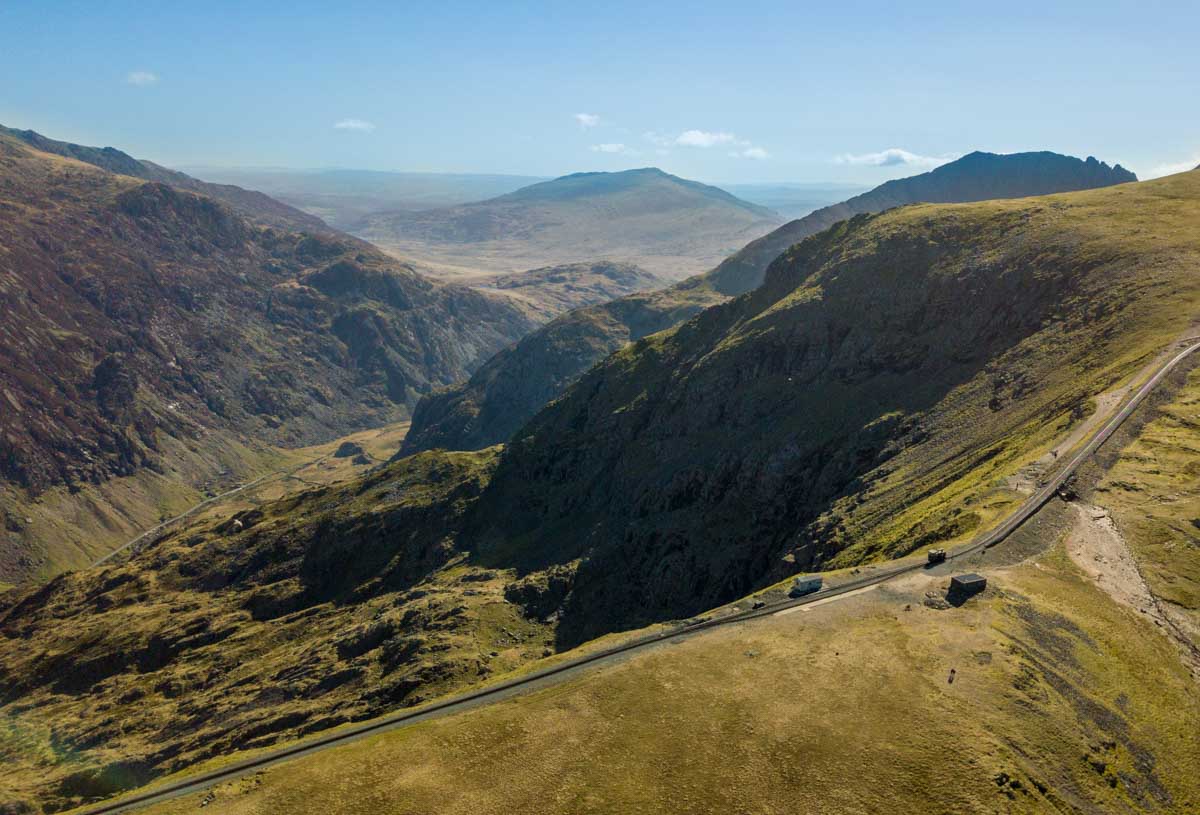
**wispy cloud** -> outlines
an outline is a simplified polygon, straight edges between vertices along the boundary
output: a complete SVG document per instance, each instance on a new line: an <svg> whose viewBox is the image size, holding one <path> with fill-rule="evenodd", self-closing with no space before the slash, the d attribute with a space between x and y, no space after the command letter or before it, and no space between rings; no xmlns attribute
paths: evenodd
<svg viewBox="0 0 1200 815"><path fill-rule="evenodd" d="M590 146L590 151L609 154L638 155L637 151L630 148L626 145L622 143L603 143Z"/></svg>
<svg viewBox="0 0 1200 815"><path fill-rule="evenodd" d="M1156 178L1193 170L1200 167L1200 153L1194 155L1190 158L1179 162L1171 163L1161 163L1142 175L1147 179Z"/></svg>
<svg viewBox="0 0 1200 815"><path fill-rule="evenodd" d="M729 144L743 144L734 134L725 132L713 132L698 130L686 130L676 137L675 144L682 146L705 148Z"/></svg>
<svg viewBox="0 0 1200 815"><path fill-rule="evenodd" d="M148 71L141 70L128 73L125 80L127 84L144 87L157 83L159 78L155 73Z"/></svg>
<svg viewBox="0 0 1200 815"><path fill-rule="evenodd" d="M908 166L926 169L931 169L956 159L958 155L924 156L899 148L890 148L878 152L862 154L842 154L834 159L835 163L846 164L887 167L898 166Z"/></svg>
<svg viewBox="0 0 1200 815"><path fill-rule="evenodd" d="M586 113L575 113L574 117L579 126L584 129L588 129L593 128L601 124L601 118L598 114Z"/></svg>
<svg viewBox="0 0 1200 815"><path fill-rule="evenodd" d="M659 154L665 154L666 148L673 147L682 147L706 149L721 146L735 148L727 152L730 157L738 158L767 159L770 155L768 151L731 132L721 131L707 131L691 128L676 135L667 134L656 131L650 131L643 134L646 140L657 146Z"/></svg>
<svg viewBox="0 0 1200 815"><path fill-rule="evenodd" d="M770 154L764 149L760 147L751 146L734 155L738 157L761 160L770 158Z"/></svg>
<svg viewBox="0 0 1200 815"><path fill-rule="evenodd" d="M375 125L371 122L355 118L347 118L337 122L332 126L336 129L363 132L371 132L375 130Z"/></svg>

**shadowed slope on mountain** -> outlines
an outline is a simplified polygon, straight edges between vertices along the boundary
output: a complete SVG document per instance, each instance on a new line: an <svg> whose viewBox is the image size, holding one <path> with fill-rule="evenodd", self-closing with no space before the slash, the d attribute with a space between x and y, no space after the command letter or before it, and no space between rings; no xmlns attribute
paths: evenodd
<svg viewBox="0 0 1200 815"><path fill-rule="evenodd" d="M475 513L487 557L537 571L553 563L578 569L559 624L563 642L577 642L618 626L698 612L795 570L842 565L875 555L900 555L935 540L971 533L992 510L971 504L993 489L990 473L1004 470L1039 435L1078 412L1089 396L1176 337L1195 316L1200 294L1200 245L1192 225L1200 207L1200 174L1186 174L1143 185L1009 202L903 208L880 216L859 216L794 247L772 265L763 287L665 332L638 341L594 368L515 435Z"/></svg>
<svg viewBox="0 0 1200 815"><path fill-rule="evenodd" d="M1045 152L1004 155L973 153L929 173L887 183L870 192L792 222L751 243L705 275L694 277L665 290L639 294L605 305L568 313L485 364L471 379L425 397L419 405L402 453L435 448L473 449L504 441L525 421L595 363L631 341L672 326L708 307L758 287L767 266L791 245L853 215L876 212L917 201L949 202L1025 196L1103 186L1134 180L1134 176L1120 168Z"/></svg>

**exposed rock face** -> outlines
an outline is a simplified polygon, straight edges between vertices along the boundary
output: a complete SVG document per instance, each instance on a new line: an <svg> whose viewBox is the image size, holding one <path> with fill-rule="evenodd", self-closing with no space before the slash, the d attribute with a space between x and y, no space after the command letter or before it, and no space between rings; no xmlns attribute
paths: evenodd
<svg viewBox="0 0 1200 815"><path fill-rule="evenodd" d="M147 182L31 150L25 143L0 133L0 370L0 478L36 493L51 485L95 482L154 464L162 434L201 440L210 429L223 429L280 445L312 443L367 426L405 418L423 392L465 378L479 363L534 327L532 319L501 296L428 281L409 267L342 235L283 232L251 223L223 203L156 181ZM83 151L93 163L132 173L143 165L118 152L53 143L64 156Z"/></svg>
<svg viewBox="0 0 1200 815"><path fill-rule="evenodd" d="M749 244L708 273L661 291L635 295L603 305L568 313L489 361L468 381L430 395L418 406L402 455L426 449L475 449L507 440L530 417L596 363L625 344L682 322L705 308L758 287L769 264L792 245L854 215L877 212L913 202L961 202L1020 197L1099 187L1136 180L1133 174L1090 158L1086 161L1046 152L999 155L976 152L923 175L886 183L872 191L791 222Z"/></svg>

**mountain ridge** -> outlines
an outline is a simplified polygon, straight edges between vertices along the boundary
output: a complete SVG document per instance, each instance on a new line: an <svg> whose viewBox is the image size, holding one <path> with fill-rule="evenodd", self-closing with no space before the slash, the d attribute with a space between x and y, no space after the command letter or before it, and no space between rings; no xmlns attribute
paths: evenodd
<svg viewBox="0 0 1200 815"><path fill-rule="evenodd" d="M659 276L679 277L708 267L782 221L772 210L741 200L721 189L676 177L653 167L619 172L578 173L535 184L485 201L432 210L376 213L350 231L385 248L437 268L467 268L502 273L536 267L602 260L634 263Z"/></svg>
<svg viewBox="0 0 1200 815"><path fill-rule="evenodd" d="M427 452L395 461L345 484L326 486L167 534L120 564L69 574L0 602L0 704L38 744L67 745L77 760L63 763L52 751L24 750L1 768L23 793L61 809L242 749L256 748L442 696L600 635L685 617L766 589L800 571L848 569L966 540L1025 499L1009 479L1046 458L1095 412L1097 396L1122 386L1194 325L1200 300L1200 240L1192 227L1200 208L1200 174L1142 184L1022 200L908 207L854 218L800 243L771 265L764 286L609 356L525 425L509 445L471 453ZM1035 617L1005 590L1020 616L1061 637L1059 617ZM893 627L903 615L894 602L878 618Z"/></svg>
<svg viewBox="0 0 1200 815"><path fill-rule="evenodd" d="M706 273L689 278L668 289L636 295L565 314L483 365L468 381L428 395L417 406L401 455L433 448L474 449L505 441L519 426L590 367L627 343L677 324L706 308L758 287L768 265L791 245L862 211L886 210L907 198L930 197L929 185L943 178L961 176L963 166L974 171L984 188L958 189L956 196L941 192L940 197L980 199L1001 188L1016 192L1041 191L1057 183L1072 189L1089 179L1119 183L1132 175L1107 165L1044 152L1001 156L977 152L930 172L884 184L874 190L799 218L750 243ZM1048 164L1066 171L1065 175L1047 179L1041 172ZM1025 168L1015 175L1012 167Z"/></svg>
<svg viewBox="0 0 1200 815"><path fill-rule="evenodd" d="M0 272L0 395L7 408L0 412L0 512L6 520L0 539L6 571L16 550L23 577L82 564L94 543L74 541L68 528L31 528L24 507L51 488L78 494L87 515L88 488L162 467L184 450L218 452L247 440L277 446L300 446L406 418L421 390L455 381L537 324L526 312L502 296L433 281L347 235L283 231L243 216L227 204L197 193L37 150L0 132L0 245L5 246ZM209 476L224 468L213 462Z"/></svg>
<svg viewBox="0 0 1200 815"><path fill-rule="evenodd" d="M52 139L32 130L19 130L0 125L0 133L18 140L39 151L74 159L119 174L167 184L179 188L191 190L225 202L242 214L263 224L296 230L335 232L319 218L261 193L233 185L213 184L161 166L149 161L137 159L113 147L96 148Z"/></svg>

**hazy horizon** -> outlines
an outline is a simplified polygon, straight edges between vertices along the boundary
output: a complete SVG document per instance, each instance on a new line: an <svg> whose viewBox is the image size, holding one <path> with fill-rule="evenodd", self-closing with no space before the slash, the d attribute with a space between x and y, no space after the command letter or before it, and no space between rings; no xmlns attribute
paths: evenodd
<svg viewBox="0 0 1200 815"><path fill-rule="evenodd" d="M934 2L898 15L891 5L867 1L810 9L772 0L726 9L667 3L650 8L620 3L599 9L452 3L424 10L363 1L334 8L299 2L286 13L219 2L200 10L116 2L95 15L70 2L0 8L0 68L19 78L0 102L0 122L63 140L118 148L168 166L323 168L552 177L576 171L656 166L674 174L718 184L810 182L867 186L918 173L975 149L1002 153L1043 149L1122 165L1147 178L1200 164L1200 115L1172 92L1180 76L1195 75L1200 63L1189 34L1200 21L1196 5L1174 1L1154 15L1129 2L1034 4L975 9Z"/></svg>

